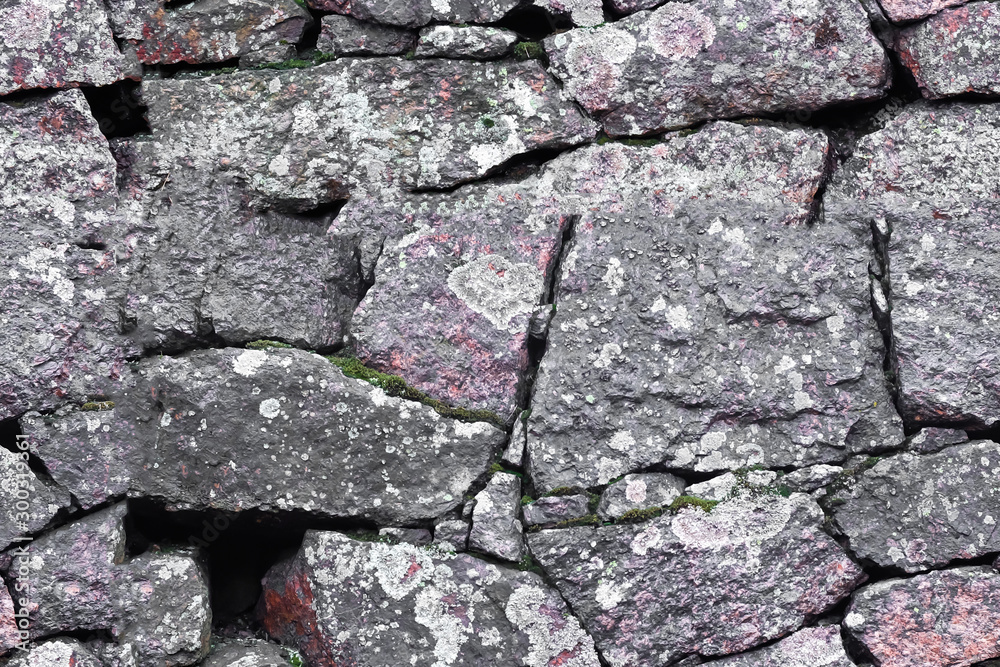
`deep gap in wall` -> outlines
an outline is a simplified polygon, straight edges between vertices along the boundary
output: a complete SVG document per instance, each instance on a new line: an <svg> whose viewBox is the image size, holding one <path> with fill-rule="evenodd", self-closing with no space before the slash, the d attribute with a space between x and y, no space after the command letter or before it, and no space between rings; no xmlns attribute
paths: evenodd
<svg viewBox="0 0 1000 667"><path fill-rule="evenodd" d="M158 502L147 499L129 500L129 512L126 520L129 556L134 556L152 550L174 547L199 547L206 568L210 587L213 624L222 626L253 610L262 592L261 579L272 566L295 555L301 546L306 530L370 531L375 529L375 523L359 520L337 520L323 519L297 512L270 513L253 510L237 513L214 511L168 511Z"/></svg>
<svg viewBox="0 0 1000 667"><path fill-rule="evenodd" d="M306 8L312 18L311 23L307 25L297 45L298 53L305 54L315 49L322 29L321 19L325 14L311 8Z"/></svg>
<svg viewBox="0 0 1000 667"><path fill-rule="evenodd" d="M515 31L523 38L531 40L538 40L560 31L569 29L573 27L569 18L561 16L553 16L543 9L535 6L528 6L515 9L509 12L499 21L494 25Z"/></svg>
<svg viewBox="0 0 1000 667"><path fill-rule="evenodd" d="M151 130L145 116L147 109L140 101L139 92L139 82L131 81L124 81L112 85L99 87L84 87L82 90L99 125L101 132L108 138L134 136L138 134L149 134Z"/></svg>
<svg viewBox="0 0 1000 667"><path fill-rule="evenodd" d="M89 238L75 242L75 244L78 248L86 250L104 251L107 250L107 244L101 241L94 240Z"/></svg>
<svg viewBox="0 0 1000 667"><path fill-rule="evenodd" d="M22 451L18 446L19 436L23 436L23 432L20 426L19 419L15 418L0 421L0 447L19 455ZM29 452L28 467L39 478L45 480L51 480L51 476L47 468L41 460L34 454Z"/></svg>
<svg viewBox="0 0 1000 667"><path fill-rule="evenodd" d="M212 63L201 63L195 64L183 62L171 64L144 65L143 69L145 74L144 78L154 79L159 78L167 79L174 78L194 78L213 75L222 70L229 70L238 68L240 58L235 58Z"/></svg>
<svg viewBox="0 0 1000 667"><path fill-rule="evenodd" d="M305 234L319 236L325 235L333 222L338 216L348 200L343 198L329 202L325 202L305 211L283 212L279 211L266 211L261 214L256 224L257 230L260 234L276 235Z"/></svg>
<svg viewBox="0 0 1000 667"><path fill-rule="evenodd" d="M164 9L169 10L177 9L183 7L194 4L197 0L165 0Z"/></svg>

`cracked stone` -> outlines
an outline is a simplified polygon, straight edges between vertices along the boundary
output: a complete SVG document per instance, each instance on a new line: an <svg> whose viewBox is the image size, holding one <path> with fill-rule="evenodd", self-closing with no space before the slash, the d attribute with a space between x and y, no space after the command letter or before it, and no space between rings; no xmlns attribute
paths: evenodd
<svg viewBox="0 0 1000 667"><path fill-rule="evenodd" d="M871 30L869 19L860 4L851 0L834 0L822 3L793 0L736 0L724 3L696 0L692 2L669 2L649 12L643 11L593 29L578 29L545 38L552 73L564 83L568 93L602 122L605 132L612 136L646 134L684 127L709 119L815 110L834 104L852 103L882 98L890 86L891 66L885 51Z"/></svg>
<svg viewBox="0 0 1000 667"><path fill-rule="evenodd" d="M692 506L642 524L541 531L527 536L530 552L593 636L604 659L614 667L644 667L671 663L693 652L710 658L748 650L800 628L806 620L829 610L867 577L822 529L823 513L813 500L798 493L788 498L746 494L719 503L710 514ZM719 622L729 618L739 619L738 623Z"/></svg>
<svg viewBox="0 0 1000 667"><path fill-rule="evenodd" d="M525 526L543 526L583 517L589 514L589 497L580 493L579 495L543 497L536 500L522 507Z"/></svg>
<svg viewBox="0 0 1000 667"><path fill-rule="evenodd" d="M836 497L844 502L834 505L834 516L837 524L850 541L850 547L857 556L885 567L897 567L906 572L916 572L947 564L953 560L968 559L1000 550L1000 536L996 529L1000 491L994 483L996 467L1000 462L1000 445L991 441L979 441L947 448L935 454L919 455L904 453L881 460L867 471L851 486L837 493Z"/></svg>
<svg viewBox="0 0 1000 667"><path fill-rule="evenodd" d="M572 26L589 27L597 26L606 22L603 3L599 0L532 0L531 5L544 9L550 17L558 18L569 21ZM555 29L555 21L550 21L550 26Z"/></svg>
<svg viewBox="0 0 1000 667"><path fill-rule="evenodd" d="M469 538L469 549L481 552L503 560L517 562L524 555L523 528L517 514L520 506L521 488L520 479L512 474L499 472L492 475L485 488L476 495L472 518L472 526Z"/></svg>
<svg viewBox="0 0 1000 667"><path fill-rule="evenodd" d="M338 56L389 55L401 55L413 49L416 41L416 36L413 31L362 21L347 16L327 15L321 19L322 28L316 47L319 52L332 53Z"/></svg>
<svg viewBox="0 0 1000 667"><path fill-rule="evenodd" d="M521 468L523 465L526 442L525 420L521 417L515 420L508 445L501 458L501 462L508 467Z"/></svg>
<svg viewBox="0 0 1000 667"><path fill-rule="evenodd" d="M856 592L844 620L844 628L868 650L880 667L962 667L1000 656L1000 577L987 566L935 571L906 579L891 579L875 583Z"/></svg>
<svg viewBox="0 0 1000 667"><path fill-rule="evenodd" d="M806 628L792 634L773 645L744 654L706 663L713 667L854 667L854 663L845 652L841 637L840 626L832 626Z"/></svg>
<svg viewBox="0 0 1000 667"><path fill-rule="evenodd" d="M631 510L642 510L657 507L667 507L684 492L685 481L668 473L626 474L623 479L612 484L602 493L597 509L598 516L605 520L614 519Z"/></svg>
<svg viewBox="0 0 1000 667"><path fill-rule="evenodd" d="M421 30L414 55L418 58L430 58L434 57L451 58L489 59L502 57L510 52L519 39L514 31L500 28L473 26L464 27L448 26L433 26Z"/></svg>
<svg viewBox="0 0 1000 667"><path fill-rule="evenodd" d="M465 554L450 554L431 548L355 541L339 533L309 531L296 558L277 565L266 575L259 616L269 634L299 649L311 667L333 667L350 661L370 667L395 667L401 664L428 667L445 663L458 667L493 665L502 667L560 665L567 667L598 667L599 663L592 641L558 595L536 574L503 568ZM345 601L350 601L351 613L343 614Z"/></svg>

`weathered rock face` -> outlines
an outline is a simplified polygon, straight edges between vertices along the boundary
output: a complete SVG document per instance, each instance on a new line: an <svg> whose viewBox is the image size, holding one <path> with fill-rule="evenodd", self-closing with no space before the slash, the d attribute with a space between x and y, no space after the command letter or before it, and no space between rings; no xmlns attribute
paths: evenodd
<svg viewBox="0 0 1000 667"><path fill-rule="evenodd" d="M635 135L680 128L708 119L818 109L832 104L876 99L884 95L890 80L890 64L859 3L844 0L823 3L751 0L723 3L698 0L694 2L669 2L650 12L640 12L595 29L581 29L549 37L544 41L555 75L565 83L567 92L591 113L601 118L605 131L611 135ZM749 46L756 43L767 44L764 48Z"/></svg>
<svg viewBox="0 0 1000 667"><path fill-rule="evenodd" d="M108 278L115 272L118 260L127 254L127 242L119 251L87 249L93 240L105 240L115 220L118 196L115 185L116 163L82 93L75 90L31 98L19 104L0 103L0 216L4 231L0 244L0 297L5 302L0 341L0 419L11 418L31 409L51 409L66 401L83 401L122 373L125 354L133 349L117 332L117 318L108 306Z"/></svg>
<svg viewBox="0 0 1000 667"><path fill-rule="evenodd" d="M518 39L517 34L510 30L488 27L469 26L469 27L435 26L421 30L415 53L416 57L470 58L475 59L488 59L501 57L509 53Z"/></svg>
<svg viewBox="0 0 1000 667"><path fill-rule="evenodd" d="M27 452L13 452L0 448L0 525L0 549L6 548L17 537L30 535L43 529L60 510L70 506L71 500L66 491L38 477L29 467Z"/></svg>
<svg viewBox="0 0 1000 667"><path fill-rule="evenodd" d="M817 504L804 495L785 497L766 495L745 495L722 502L709 514L698 508L685 508L642 525L541 531L527 536L529 549L590 632L605 659L615 667L669 664L687 655L718 656L743 651L798 629L808 618L832 607L866 577L821 527L823 515Z"/></svg>
<svg viewBox="0 0 1000 667"><path fill-rule="evenodd" d="M753 651L746 654L706 663L715 667L854 667L853 663L845 652L841 638L840 626L831 626L803 629L795 633L771 646Z"/></svg>
<svg viewBox="0 0 1000 667"><path fill-rule="evenodd" d="M903 62L913 74L925 98L935 99L966 93L1000 96L1000 11L993 2L974 2L964 6L945 10L923 22L902 31L897 39L896 48Z"/></svg>
<svg viewBox="0 0 1000 667"><path fill-rule="evenodd" d="M317 49L322 52L335 54L339 56L384 55L400 55L412 49L416 41L414 32L377 24L363 22L348 16L328 15L321 19L322 28L317 43Z"/></svg>
<svg viewBox="0 0 1000 667"><path fill-rule="evenodd" d="M413 28L436 22L463 24L468 23L490 23L498 21L509 11L523 2L523 0L447 0L443 1L425 0L415 0L411 2L400 2L393 0L307 0L310 7L324 11L328 11L351 16L360 20Z"/></svg>
<svg viewBox="0 0 1000 667"><path fill-rule="evenodd" d="M863 138L851 159L837 175L825 199L827 221L848 220L874 222L891 231L886 258L891 267L891 321L898 367L899 409L914 426L979 426L995 424L1000 417L1000 388L995 370L1000 367L997 350L980 342L996 328L998 300L994 267L995 223L1000 187L995 177L1000 164L1000 111L995 106L958 104L933 107L917 104L906 108L880 130ZM884 314L889 306L884 295L875 299L876 308Z"/></svg>
<svg viewBox="0 0 1000 667"><path fill-rule="evenodd" d="M547 351L539 369L528 427L528 467L537 488L601 485L624 473L662 462L672 467L712 472L746 465L795 466L842 460L851 453L883 448L903 439L882 375L882 343L871 317L865 228L827 221L807 226L811 200L821 177L828 144L814 133L720 123L649 150L642 171L656 188L654 200L636 203L630 191L620 193L622 214L587 213L575 224L573 242L564 261ZM625 177L629 157L645 158L641 148L589 155L598 173Z"/></svg>
<svg viewBox="0 0 1000 667"><path fill-rule="evenodd" d="M870 560L881 566L895 566L907 572L915 572L1000 550L1000 537L996 533L997 509L1000 505L1000 491L994 484L997 467L1000 463L1000 444L983 441L949 447L936 454L922 456L906 453L881 460L849 488L837 493L837 497L845 502L835 507L836 523L850 540L850 548L858 557Z"/></svg>
<svg viewBox="0 0 1000 667"><path fill-rule="evenodd" d="M77 640L71 639L58 638L35 644L26 652L16 651L10 660L4 663L6 667L39 667L43 665L47 667L103 667L101 661L83 644Z"/></svg>
<svg viewBox="0 0 1000 667"><path fill-rule="evenodd" d="M893 579L875 583L855 593L843 625L869 651L881 667L963 667L1000 655L1000 576L987 567L969 567L926 573L907 579Z"/></svg>
<svg viewBox="0 0 1000 667"><path fill-rule="evenodd" d="M317 355L297 350L266 351L228 349L197 352L181 357L152 360L139 365L136 386L121 398L116 413L136 445L127 453L134 495L157 496L180 508L304 510L325 516L366 517L392 526L435 517L457 507L472 482L485 472L490 460L503 446L504 433L484 422L468 423L442 417L428 406L388 396L379 387L344 376L337 367Z"/></svg>
<svg viewBox="0 0 1000 667"><path fill-rule="evenodd" d="M961 430L926 427L908 439L907 448L915 453L932 453L937 452L951 445L961 444L969 440L968 434Z"/></svg>
<svg viewBox="0 0 1000 667"><path fill-rule="evenodd" d="M621 480L610 485L602 494L597 509L598 515L604 519L616 518L628 511L668 506L684 492L685 481L668 473L627 474Z"/></svg>
<svg viewBox="0 0 1000 667"><path fill-rule="evenodd" d="M220 643L202 663L202 667L265 667L269 665L280 667L290 664L282 648L274 644L257 640L251 640L237 641L233 640Z"/></svg>
<svg viewBox="0 0 1000 667"><path fill-rule="evenodd" d="M445 663L456 666L501 665L564 665L568 667L595 667L599 664L592 642L560 598L538 575L500 568L464 554L456 555L413 546L358 542L338 533L309 531L297 557L277 566L266 576L264 596L259 610L262 623L273 636L298 647L311 665L322 667L354 663L374 667L404 664L425 667ZM346 600L353 613L342 614Z"/></svg>
<svg viewBox="0 0 1000 667"><path fill-rule="evenodd" d="M56 0L45 2L34 0L9 0L0 7L0 96L19 90L37 88L63 88L84 85L107 85L122 79L126 61L114 41L104 4L90 0Z"/></svg>
<svg viewBox="0 0 1000 667"><path fill-rule="evenodd" d="M0 653L18 645L21 641L21 637L18 631L17 622L14 616L15 610L12 598L6 586L0 586Z"/></svg>
<svg viewBox="0 0 1000 667"><path fill-rule="evenodd" d="M585 495L580 494L576 495L544 497L538 499L523 507L524 523L529 526L539 525L544 526L583 517L589 513L589 498Z"/></svg>
<svg viewBox="0 0 1000 667"><path fill-rule="evenodd" d="M469 548L507 561L518 561L524 555L524 545L522 539L522 524L517 517L520 504L521 490L520 479L513 474L497 472L492 476L484 489L476 495L472 518L473 522L469 538Z"/></svg>
<svg viewBox="0 0 1000 667"><path fill-rule="evenodd" d="M895 22L903 22L922 19L935 14L946 8L964 4L969 0L881 0L879 3L890 19Z"/></svg>
<svg viewBox="0 0 1000 667"><path fill-rule="evenodd" d="M215 171L223 160L233 175L245 180L259 205L304 210L344 198L360 182L374 191L391 183L406 188L445 188L483 176L515 156L535 149L566 147L594 137L595 127L565 98L554 80L535 61L513 64L482 63L436 60L424 62L390 59L344 59L305 69L278 73L252 72L197 79L145 81L142 88L161 161L165 164L184 163L196 169Z"/></svg>
<svg viewBox="0 0 1000 667"><path fill-rule="evenodd" d="M108 0L115 35L130 42L139 61L145 64L205 63L226 61L282 41L294 44L300 40L305 29L311 22L310 14L293 0L241 0L237 3L226 0L201 0L178 7L165 7L166 0Z"/></svg>

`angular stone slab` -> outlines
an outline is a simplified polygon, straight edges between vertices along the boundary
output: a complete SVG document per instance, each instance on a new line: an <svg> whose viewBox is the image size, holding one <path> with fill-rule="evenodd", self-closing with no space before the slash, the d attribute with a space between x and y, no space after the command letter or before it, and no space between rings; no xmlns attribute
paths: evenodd
<svg viewBox="0 0 1000 667"><path fill-rule="evenodd" d="M898 23L922 19L935 14L949 7L953 7L965 4L969 0L880 0L879 4L891 20Z"/></svg>
<svg viewBox="0 0 1000 667"><path fill-rule="evenodd" d="M465 27L445 26L434 26L421 30L414 55L419 58L441 57L448 58L490 59L502 57L510 52L519 38L514 31L500 28L472 26Z"/></svg>
<svg viewBox="0 0 1000 667"><path fill-rule="evenodd" d="M996 336L1000 317L995 251L1000 228L996 223L1000 185L995 176L1000 168L1000 108L994 105L957 104L932 106L917 104L908 106L880 130L866 136L830 186L825 202L827 220L875 222L890 232L887 258L891 265L889 303L881 296L883 314L889 305L898 368L899 410L912 426L973 427L990 426L1000 420L1000 351L982 342Z"/></svg>
<svg viewBox="0 0 1000 667"><path fill-rule="evenodd" d="M4 663L5 667L39 667L43 665L47 667L105 667L102 663L86 646L76 639L58 638L32 645L27 651L16 651L9 660Z"/></svg>
<svg viewBox="0 0 1000 667"><path fill-rule="evenodd" d="M822 529L823 513L810 498L797 493L789 498L769 495L743 496L722 502L710 514L692 506L643 524L542 531L527 535L529 549L589 631L609 664L642 667L669 664L689 654L719 656L744 651L800 628L807 618L829 609L865 579L865 575Z"/></svg>
<svg viewBox="0 0 1000 667"><path fill-rule="evenodd" d="M0 7L0 95L33 88L63 88L84 85L104 86L122 80L126 61L115 43L103 3L90 0L9 0Z"/></svg>
<svg viewBox="0 0 1000 667"><path fill-rule="evenodd" d="M396 0L307 0L309 6L315 9L351 16L360 20L405 27L416 28L434 22L461 24L470 23L492 23L501 19L507 12L521 4L524 0L416 0L404 2Z"/></svg>
<svg viewBox="0 0 1000 667"><path fill-rule="evenodd" d="M374 368L403 377L410 384L433 397L463 408L491 410L508 422L518 414L524 376L529 366L528 339L534 307L546 300L569 216L552 216L526 220L518 211L480 211L445 216L419 216L415 231L388 245L376 268L376 281L356 310L351 328L360 358Z"/></svg>
<svg viewBox="0 0 1000 667"><path fill-rule="evenodd" d="M535 149L568 147L594 137L596 125L583 116L536 60L519 63L484 63L442 60L424 61L383 58L375 59L343 59L310 68L278 72L246 72L201 79L146 80L142 89L161 162L212 171L224 160L228 170L248 183L258 205L304 210L345 198L356 187L444 188L484 176L516 156Z"/></svg>
<svg viewBox="0 0 1000 667"><path fill-rule="evenodd" d="M627 186L600 207L613 213L587 213L575 224L572 244L563 263L547 351L539 368L528 426L528 469L536 488L544 492L560 486L592 487L657 463L700 471L726 470L756 464L794 467L845 460L851 453L880 449L902 440L901 425L883 380L883 343L872 320L868 276L870 231L860 225L827 222L805 225L827 150L826 138L813 133L719 123L644 152L622 148L578 158L577 167L595 182L592 189L628 182L629 158L640 160L654 198L642 199Z"/></svg>
<svg viewBox="0 0 1000 667"><path fill-rule="evenodd" d="M906 579L891 579L867 586L856 593L844 619L844 626L872 655L881 667L962 667L1000 656L1000 576L987 567L969 567L935 571Z"/></svg>
<svg viewBox="0 0 1000 667"><path fill-rule="evenodd" d="M240 510L303 510L330 517L365 517L386 525L401 525L439 516L459 505L472 482L486 471L492 457L502 449L506 434L484 422L468 423L446 418L423 404L387 396L383 390L364 381L345 377L337 367L320 356L299 350L256 351L227 348L145 361L137 367L137 384L116 401L116 414L137 445L128 457L133 496L156 496L179 508Z"/></svg>
<svg viewBox="0 0 1000 667"><path fill-rule="evenodd" d="M938 452L951 445L961 444L969 441L968 434L962 430L927 427L910 437L907 443L908 449L914 453L923 454Z"/></svg>
<svg viewBox="0 0 1000 667"><path fill-rule="evenodd" d="M597 509L597 515L606 520L616 518L631 510L641 510L656 507L667 507L684 492L685 481L669 473L647 473L639 474L625 475L623 479L609 486L602 494Z"/></svg>
<svg viewBox="0 0 1000 667"><path fill-rule="evenodd" d="M0 241L0 297L6 305L0 323L0 420L17 416L29 410L51 409L69 401L83 403L108 380L119 377L133 346L118 334L118 315L111 306L109 278L128 254L127 243L117 244L108 239L117 215L116 163L81 91L71 90L29 99L17 104L0 103L0 219L5 233ZM93 243L108 241L106 250L93 249Z"/></svg>
<svg viewBox="0 0 1000 667"><path fill-rule="evenodd" d="M903 63L913 74L925 98L936 99L968 93L984 95L1000 95L1000 9L992 2L973 2L962 7L947 9L923 22L905 29L897 36L896 48Z"/></svg>
<svg viewBox="0 0 1000 667"><path fill-rule="evenodd" d="M300 553L291 561L279 564L267 574L258 616L270 635L298 648L311 666L328 667L354 662L370 667L450 665L456 667L488 665L563 665L567 667L599 667L592 641L558 595L536 574L502 568L464 554L450 554L431 548L355 541L339 533L308 531ZM351 614L342 612L350 604Z"/></svg>
<svg viewBox="0 0 1000 667"><path fill-rule="evenodd" d="M580 29L547 37L545 43L553 74L563 81L569 94L602 122L605 132L613 136L645 134L684 127L709 119L815 110L831 105L882 98L888 88L892 71L886 54L871 30L869 20L859 2L838 0L820 3L803 3L792 0L738 0L726 3L698 0L691 2L669 2L651 12L640 12L594 29Z"/></svg>
<svg viewBox="0 0 1000 667"><path fill-rule="evenodd" d="M980 441L946 448L937 454L919 455L904 453L884 459L868 470L850 487L836 493L836 497L845 502L834 507L835 522L849 539L852 551L860 558L870 560L883 567L896 567L908 572L916 572L947 564L953 560L974 558L992 552L1000 551L1000 538L996 526L1000 511L1000 490L996 484L996 471L1000 461L1000 445L991 441Z"/></svg>
<svg viewBox="0 0 1000 667"><path fill-rule="evenodd" d="M328 15L321 19L322 29L316 45L317 50L342 56L385 55L398 55L406 53L414 47L416 39L414 32L383 25L363 22L348 16Z"/></svg>
<svg viewBox="0 0 1000 667"><path fill-rule="evenodd" d="M41 479L29 468L26 451L15 453L0 447L0 549L4 549L18 537L28 536L41 530L52 520L59 511L70 507L71 500L68 492L46 480Z"/></svg>
<svg viewBox="0 0 1000 667"><path fill-rule="evenodd" d="M844 650L839 626L834 625L822 627L805 628L770 646L744 654L706 663L714 667L854 667L854 664Z"/></svg>
<svg viewBox="0 0 1000 667"><path fill-rule="evenodd" d="M528 526L539 525L543 526L583 517L589 514L589 499L587 495L580 494L576 495L542 497L523 507L524 524Z"/></svg>
<svg viewBox="0 0 1000 667"><path fill-rule="evenodd" d="M312 20L310 14L293 0L241 0L235 3L225 0L201 0L175 8L165 8L165 0L109 0L112 26L117 37L129 40L139 61L144 64L208 63L226 61L283 41L293 44L297 43Z"/></svg>
<svg viewBox="0 0 1000 667"><path fill-rule="evenodd" d="M473 521L469 539L469 548L504 560L517 562L524 554L524 546L522 538L522 524L517 517L520 505L521 491L520 479L512 474L499 472L492 475L485 488L475 496L475 504L472 517Z"/></svg>

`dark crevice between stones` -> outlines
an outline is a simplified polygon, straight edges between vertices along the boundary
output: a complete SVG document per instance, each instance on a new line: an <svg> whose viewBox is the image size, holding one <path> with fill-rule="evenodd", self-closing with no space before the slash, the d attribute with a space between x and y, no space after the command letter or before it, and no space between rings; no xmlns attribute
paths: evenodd
<svg viewBox="0 0 1000 667"><path fill-rule="evenodd" d="M565 16L555 16L538 6L524 6L513 9L509 12L499 21L492 25L512 30L524 39L536 41L555 33L571 29L573 25L569 18Z"/></svg>
<svg viewBox="0 0 1000 667"><path fill-rule="evenodd" d="M857 558L853 552L848 553L862 568L869 577L864 586L874 583L891 579L909 579L936 571L942 571L966 567L991 566L1000 554L993 552L966 559L954 559L944 564L930 566L919 572L907 572L898 567L879 565L868 559L862 558Z"/></svg>
<svg viewBox="0 0 1000 667"><path fill-rule="evenodd" d="M299 551L307 530L335 531L347 534L370 535L378 529L374 522L357 519L323 519L301 512L268 512L252 510L237 513L214 510L197 511L193 510L170 511L157 499L146 498L129 500L129 511L126 518L127 552L130 557L152 551L164 551L193 548L198 550L208 576L213 623L218 629L242 618L256 628L256 621L250 617L262 593L261 580L273 565L292 557Z"/></svg>
<svg viewBox="0 0 1000 667"><path fill-rule="evenodd" d="M151 129L146 119L146 108L141 102L139 88L141 83L134 81L123 81L108 86L94 87L83 87L82 90L102 133L106 138L127 137L151 133Z"/></svg>
<svg viewBox="0 0 1000 667"><path fill-rule="evenodd" d="M500 184L510 180L519 180L527 177L535 172L546 163L587 143L558 147L541 147L513 156L501 164L492 168L482 176L444 187L413 188L408 191L415 194L451 194L467 186L494 183Z"/></svg>
<svg viewBox="0 0 1000 667"><path fill-rule="evenodd" d="M210 76L215 74L232 73L238 69L239 59L235 58L218 62L193 64L185 62L170 64L143 65L143 78L156 79L186 78Z"/></svg>
<svg viewBox="0 0 1000 667"><path fill-rule="evenodd" d="M322 17L328 13L321 12L310 7L305 7L311 17L311 22L307 24L302 36L296 46L299 55L309 54L315 51L317 43L321 33L322 27L321 21Z"/></svg>
<svg viewBox="0 0 1000 667"><path fill-rule="evenodd" d="M898 414L902 414L899 403L900 394L898 360L891 318L892 304L890 256L889 249L891 240L892 226L890 222L883 218L870 221L874 254L873 261L869 268L871 287L871 308L876 325L882 336L884 348L883 371L886 384ZM904 423L905 433L908 437L920 429Z"/></svg>
<svg viewBox="0 0 1000 667"><path fill-rule="evenodd" d="M28 442L30 447L30 438L25 438L21 428L19 417L0 421L0 446L11 452L20 455L21 451L18 442ZM30 470L40 479L54 484L52 477L44 463L32 452L28 450L28 465Z"/></svg>

